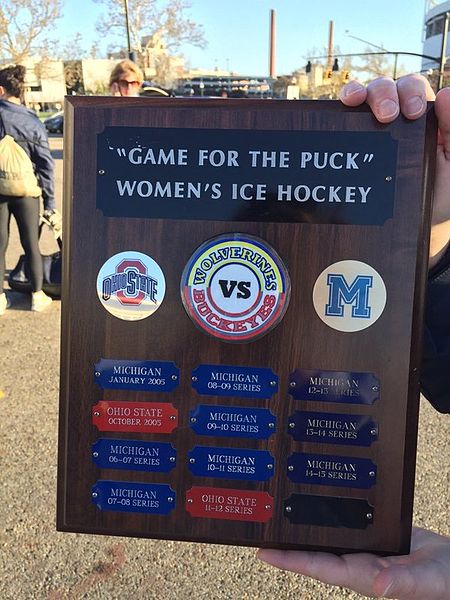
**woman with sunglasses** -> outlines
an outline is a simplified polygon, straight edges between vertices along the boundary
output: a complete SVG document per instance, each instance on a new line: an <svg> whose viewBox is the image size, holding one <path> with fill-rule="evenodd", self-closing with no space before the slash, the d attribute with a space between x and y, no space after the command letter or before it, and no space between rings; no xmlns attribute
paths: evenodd
<svg viewBox="0 0 450 600"><path fill-rule="evenodd" d="M138 65L129 59L126 59L119 62L114 68L111 73L109 83L110 91L112 96L121 96L134 97L139 96L140 89L143 81L143 74Z"/></svg>

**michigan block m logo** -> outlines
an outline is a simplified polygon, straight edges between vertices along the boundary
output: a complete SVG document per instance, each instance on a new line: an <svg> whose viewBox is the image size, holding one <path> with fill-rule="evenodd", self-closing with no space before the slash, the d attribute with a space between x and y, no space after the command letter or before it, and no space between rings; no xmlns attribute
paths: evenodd
<svg viewBox="0 0 450 600"><path fill-rule="evenodd" d="M328 274L327 279L327 284L329 288L329 293L328 302L325 306L325 316L344 317L344 305L352 305L352 317L357 318L369 319L371 316L371 308L369 305L369 291L372 287L373 283L373 276L361 275L356 276L350 285L342 274Z"/></svg>

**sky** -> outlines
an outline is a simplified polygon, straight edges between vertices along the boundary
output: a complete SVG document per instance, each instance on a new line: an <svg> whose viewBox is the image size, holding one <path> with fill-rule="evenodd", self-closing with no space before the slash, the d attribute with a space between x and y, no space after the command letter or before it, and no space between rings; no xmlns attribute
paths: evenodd
<svg viewBox="0 0 450 600"><path fill-rule="evenodd" d="M367 52L367 42L391 51L421 53L423 32L424 0L270 0L191 0L190 18L203 26L208 45L204 50L185 45L182 50L190 66L198 68L231 70L242 74L263 76L269 73L269 34L270 10L274 8L276 15L276 75L288 74L305 65L309 56L320 55L328 43L329 21L334 21L334 41L342 53ZM53 33L63 41L79 31L83 37L83 45L87 50L97 38L94 25L101 8L91 0L64 0L63 16ZM420 59L400 56L399 63L408 71L420 70ZM80 6L83 6L83 21L80 25Z"/></svg>

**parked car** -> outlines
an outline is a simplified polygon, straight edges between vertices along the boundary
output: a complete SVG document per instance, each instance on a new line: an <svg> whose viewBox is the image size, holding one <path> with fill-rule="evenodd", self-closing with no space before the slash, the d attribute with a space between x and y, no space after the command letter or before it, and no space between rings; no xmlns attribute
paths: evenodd
<svg viewBox="0 0 450 600"><path fill-rule="evenodd" d="M44 120L44 124L48 132L53 133L63 133L64 121L64 111L60 111L49 117Z"/></svg>

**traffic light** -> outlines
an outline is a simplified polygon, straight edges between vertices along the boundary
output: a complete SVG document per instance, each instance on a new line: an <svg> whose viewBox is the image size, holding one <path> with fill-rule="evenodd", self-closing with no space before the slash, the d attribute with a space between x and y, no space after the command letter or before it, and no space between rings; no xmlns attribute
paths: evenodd
<svg viewBox="0 0 450 600"><path fill-rule="evenodd" d="M305 67L305 71L306 73L310 73L312 68L311 62L309 59Z"/></svg>
<svg viewBox="0 0 450 600"><path fill-rule="evenodd" d="M348 82L350 78L350 74L348 70L343 70L341 75L342 77L342 81L344 82Z"/></svg>
<svg viewBox="0 0 450 600"><path fill-rule="evenodd" d="M332 69L326 69L325 73L324 74L324 79L331 79L332 77Z"/></svg>

